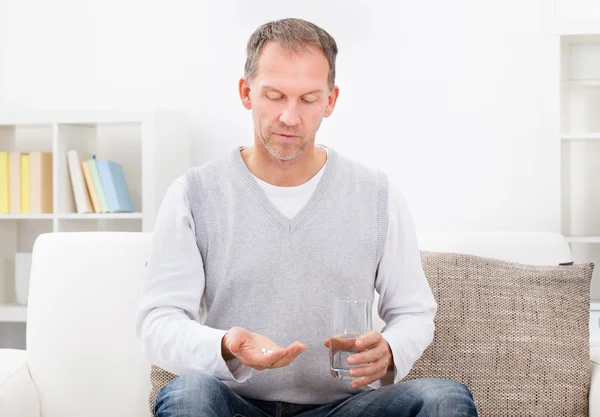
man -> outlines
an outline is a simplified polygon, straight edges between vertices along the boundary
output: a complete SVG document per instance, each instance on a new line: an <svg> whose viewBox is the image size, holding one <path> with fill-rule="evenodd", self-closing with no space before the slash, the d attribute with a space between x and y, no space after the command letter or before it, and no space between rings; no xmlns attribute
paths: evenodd
<svg viewBox="0 0 600 417"><path fill-rule="evenodd" d="M211 416L448 416L477 416L470 389L454 381L432 379L401 381L432 340L437 306L422 269L413 221L402 193L389 185L385 175L339 155L334 149L314 144L322 118L332 115L340 90L335 84L336 42L325 30L301 19L285 19L260 26L248 42L244 77L238 82L242 105L253 113L254 145L234 149L229 155L188 171L171 185L158 214L145 288L140 301L137 331L145 353L154 366L152 411L156 417ZM331 377L328 350L333 297L373 298L375 289L379 294L378 312L387 325L382 333L370 331L356 341L356 352L349 357L350 365L364 365L351 370L352 380ZM381 378L391 373L396 384L383 385Z"/></svg>

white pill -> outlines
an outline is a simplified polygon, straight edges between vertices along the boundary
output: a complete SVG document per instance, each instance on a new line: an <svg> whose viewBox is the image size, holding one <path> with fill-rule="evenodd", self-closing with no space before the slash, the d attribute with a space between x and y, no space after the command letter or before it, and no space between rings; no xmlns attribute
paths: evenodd
<svg viewBox="0 0 600 417"><path fill-rule="evenodd" d="M262 353L267 353L267 349L265 348L263 348L261 349Z"/></svg>
<svg viewBox="0 0 600 417"><path fill-rule="evenodd" d="M274 350L269 350L265 353L272 353L273 351Z"/></svg>

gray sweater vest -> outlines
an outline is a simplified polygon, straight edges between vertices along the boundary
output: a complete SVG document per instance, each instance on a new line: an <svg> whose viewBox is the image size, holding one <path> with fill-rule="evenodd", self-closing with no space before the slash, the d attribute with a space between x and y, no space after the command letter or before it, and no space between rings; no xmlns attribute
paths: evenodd
<svg viewBox="0 0 600 417"><path fill-rule="evenodd" d="M329 371L329 353L322 343L331 335L332 299L337 296L373 299L374 288L378 265L387 233L388 184L385 175L345 158L328 148L328 163L319 184L308 202L294 218L288 219L275 208L248 170L241 156L240 149L236 148L230 155L190 170L186 174L197 237L197 243L203 259L206 284L203 300L203 324L222 330L237 326L265 335L281 346L286 346L298 339L307 348L290 366L273 370L255 371L245 383L225 382L234 392L249 398L305 404L323 404L343 399L361 391L349 388L349 381L333 378Z"/></svg>

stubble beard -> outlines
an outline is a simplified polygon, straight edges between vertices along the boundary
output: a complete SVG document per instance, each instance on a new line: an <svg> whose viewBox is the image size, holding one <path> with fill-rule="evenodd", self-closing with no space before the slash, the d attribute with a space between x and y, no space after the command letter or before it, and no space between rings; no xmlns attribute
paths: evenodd
<svg viewBox="0 0 600 417"><path fill-rule="evenodd" d="M305 141L303 140L298 144L291 143L287 144L278 143L270 138L275 134L270 132L268 136L260 135L261 141L271 156L282 161L291 161L301 156L305 151L307 146L310 141Z"/></svg>

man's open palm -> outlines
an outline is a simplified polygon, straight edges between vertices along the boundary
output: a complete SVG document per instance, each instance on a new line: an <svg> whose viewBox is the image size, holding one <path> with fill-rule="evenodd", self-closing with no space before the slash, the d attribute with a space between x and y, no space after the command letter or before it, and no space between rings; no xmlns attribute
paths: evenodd
<svg viewBox="0 0 600 417"><path fill-rule="evenodd" d="M281 347L268 338L257 333L253 333L245 329L238 327L234 327L223 337L223 355L225 359L229 359L230 355L239 359L244 364L258 370L270 369L283 367L289 365L301 353L305 350L305 346L297 340L286 348Z"/></svg>

